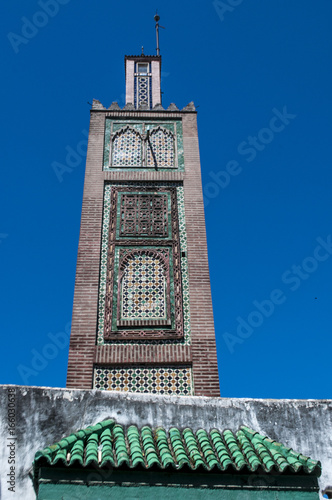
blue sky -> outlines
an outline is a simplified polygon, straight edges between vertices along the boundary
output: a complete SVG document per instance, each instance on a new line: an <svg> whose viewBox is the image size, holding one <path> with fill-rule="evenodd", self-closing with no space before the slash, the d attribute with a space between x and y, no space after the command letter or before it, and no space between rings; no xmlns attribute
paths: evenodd
<svg viewBox="0 0 332 500"><path fill-rule="evenodd" d="M124 55L140 53L142 44L146 54L155 53L154 13L157 6L161 19L161 37L163 105L175 102L180 109L193 100L197 108L211 280L222 397L331 398L329 353L332 346L332 326L331 119L332 110L331 29L332 4L330 0L279 0L169 1L123 2L98 1L98 5L86 1L64 0L18 0L1 4L1 41L3 58L1 139L0 225L1 327L3 343L0 356L0 382L45 386L65 386L67 353L64 343L71 318L84 175L86 136L89 125L89 103L96 97L107 107L115 100L124 106ZM54 170L55 161L70 168L59 179Z"/></svg>

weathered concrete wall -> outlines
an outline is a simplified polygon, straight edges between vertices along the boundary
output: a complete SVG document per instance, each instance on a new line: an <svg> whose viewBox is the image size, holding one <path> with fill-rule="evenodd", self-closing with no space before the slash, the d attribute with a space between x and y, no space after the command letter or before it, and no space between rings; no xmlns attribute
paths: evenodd
<svg viewBox="0 0 332 500"><path fill-rule="evenodd" d="M161 425L167 428L173 425L182 428L189 426L195 431L202 427L208 430L213 428L237 430L240 425L246 425L312 458L322 460L323 473L320 483L321 489L332 483L332 400L267 400L161 396L133 394L90 390L80 390L11 386L0 386L0 433L3 444L0 453L1 489L0 500L15 499L31 500L35 498L31 480L28 475L35 452L71 433L106 418L114 418L123 425L135 424L139 426L146 424L153 426ZM8 460L11 442L15 442L15 466L16 484L15 493L8 491L7 475L10 471ZM16 427L9 428L8 413L8 394L15 397ZM15 430L14 440L9 430Z"/></svg>

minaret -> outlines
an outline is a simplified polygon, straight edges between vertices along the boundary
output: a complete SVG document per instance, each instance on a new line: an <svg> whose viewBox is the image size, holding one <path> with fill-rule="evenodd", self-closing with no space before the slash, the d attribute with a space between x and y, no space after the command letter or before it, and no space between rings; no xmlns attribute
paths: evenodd
<svg viewBox="0 0 332 500"><path fill-rule="evenodd" d="M156 14L157 32L157 55L145 56L125 56L126 84L126 104L122 110L115 102L107 109L96 99L92 105L82 212L68 368L67 387L176 395L220 396L208 263L195 106L191 103L181 110L172 103L166 110L162 107L160 82L161 66L158 35L159 18Z"/></svg>
<svg viewBox="0 0 332 500"><path fill-rule="evenodd" d="M161 71L161 56L146 56L142 53L140 57L130 56L126 56L125 59L126 81L126 104L134 104L135 109L151 109L161 103L161 91L160 87Z"/></svg>

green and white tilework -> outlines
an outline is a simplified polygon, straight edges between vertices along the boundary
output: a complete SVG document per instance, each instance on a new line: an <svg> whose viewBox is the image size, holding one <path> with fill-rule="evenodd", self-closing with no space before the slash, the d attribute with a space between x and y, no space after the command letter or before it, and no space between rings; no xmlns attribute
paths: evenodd
<svg viewBox="0 0 332 500"><path fill-rule="evenodd" d="M117 341L110 341L106 343L136 344L165 344L179 343L183 345L191 345L190 320L189 283L188 276L187 241L185 219L183 186L178 182L155 182L143 183L129 182L125 184L114 184L108 183L105 185L104 198L104 208L102 228L101 261L99 294L98 317L97 345L105 345L104 335L105 296L106 292L108 245L109 225L111 202L111 190L112 186L121 187L125 191L127 186L130 187L136 186L138 191L140 187L176 187L178 210L179 230L181 253L184 252L186 255L181 257L181 268L184 332L184 338L180 340L159 340ZM118 252L115 252L114 270L118 270Z"/></svg>
<svg viewBox="0 0 332 500"><path fill-rule="evenodd" d="M127 392L146 393L165 395L189 396L193 394L192 373L192 368L188 366L187 367L171 366L152 366L154 367L139 366L127 367L119 365L108 367L97 366L94 368L93 389Z"/></svg>
<svg viewBox="0 0 332 500"><path fill-rule="evenodd" d="M158 171L166 171L173 170L184 171L183 133L181 120L170 120L166 121L154 120L139 120L135 119L123 121L110 118L106 118L105 131L103 171L109 171L116 170L123 171L127 169L131 171L149 170L155 168L155 161L152 161L149 152L150 145L146 135L150 131L150 139L156 148L157 154L155 154L159 166ZM120 148L120 152L113 155L113 164L111 165L111 159L112 151L111 142L112 134L127 129L126 135L121 138L116 139ZM163 154L158 154L158 147L163 143L165 147ZM172 134L175 140L161 132L158 128ZM136 138L133 130L137 131Z"/></svg>

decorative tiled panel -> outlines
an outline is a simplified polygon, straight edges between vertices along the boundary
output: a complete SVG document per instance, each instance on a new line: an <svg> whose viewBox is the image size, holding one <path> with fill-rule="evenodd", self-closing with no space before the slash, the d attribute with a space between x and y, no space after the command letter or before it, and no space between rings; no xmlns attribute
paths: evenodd
<svg viewBox="0 0 332 500"><path fill-rule="evenodd" d="M133 166L140 165L142 161L142 140L140 135L138 131L133 128L127 126L122 129L116 132L113 139L112 158L112 165L115 167L129 166Z"/></svg>
<svg viewBox="0 0 332 500"><path fill-rule="evenodd" d="M120 237L168 237L168 209L167 196L164 194L141 194L121 194L121 198L120 205L121 209L120 214Z"/></svg>
<svg viewBox="0 0 332 500"><path fill-rule="evenodd" d="M150 339L162 338L167 339L179 339L183 337L183 314L182 295L179 234L179 228L177 202L176 189L148 185L148 187L141 186L138 195L153 194L159 193L168 195L170 202L171 229L170 238L162 240L152 236L137 240L133 238L119 239L117 235L118 221L121 214L118 209L119 205L119 200L124 193L136 193L138 188L127 186L111 186L111 200L109 230L109 240L105 305L104 339L109 340L130 339L134 340L143 338ZM122 259L121 255L127 246L128 253L137 254L142 252L157 253L167 262L167 287L166 294L169 304L167 315L164 322L157 328L140 329L141 326L158 326L154 324L142 324L141 320L137 318L138 323L130 325L132 329L123 329L127 326L119 316L122 273ZM170 269L168 274L168 262ZM114 323L116 317L118 321Z"/></svg>
<svg viewBox="0 0 332 500"><path fill-rule="evenodd" d="M184 331L185 341L188 344L190 344L190 311L189 288L188 266L187 247L187 238L185 218L184 203L184 190L183 186L179 186L177 189L178 216L179 222L179 230L181 254L181 270L182 288L183 310Z"/></svg>
<svg viewBox="0 0 332 500"><path fill-rule="evenodd" d="M170 307L174 302L174 284L171 275L173 275L172 255L173 255L171 248L151 246L147 247L141 247L123 246L121 240L121 244L114 246L114 257L109 265L109 269L113 269L114 280L108 280L110 292L113 288L113 297L106 293L105 323L104 336L115 340L121 338L126 339L129 337L136 339L143 337L153 338L169 336L170 332L175 334L174 307ZM121 315L123 300L122 294L123 290L123 275L126 270L127 265L132 258L136 258L140 255L145 255L147 258L152 256L157 259L163 270L163 275L165 290L163 295L164 299L163 307L158 309L165 312L164 317L150 317L142 310L143 304L140 299L144 300L145 294L136 297L135 307L131 310L132 316L122 317ZM152 290L151 281L147 282L145 288L145 273L143 276L138 272L146 272L140 267L131 281L131 287L135 287L136 291L143 292L148 290ZM127 331L122 328L127 326L131 327ZM146 330L140 330L144 326L150 328ZM178 333L181 337L182 328L181 327ZM126 288L133 293L133 288ZM137 312L137 317L134 316L134 312Z"/></svg>
<svg viewBox="0 0 332 500"><path fill-rule="evenodd" d="M126 120L126 122L106 117L105 134L104 157L104 170L120 169L139 170L143 168L161 171L166 171L170 169L177 169L184 172L183 137L181 120L170 120L166 122L160 122L157 120Z"/></svg>
<svg viewBox="0 0 332 500"><path fill-rule="evenodd" d="M147 167L166 168L174 168L174 137L171 131L158 126L157 128L152 129L148 136L147 153Z"/></svg>
<svg viewBox="0 0 332 500"><path fill-rule="evenodd" d="M115 184L109 183L105 184L100 277L97 344L101 345L105 343L139 344L146 343L154 344L163 343L179 343L185 345L190 345L190 312L186 233L184 207L183 186L178 182L153 182L145 183L129 182L125 184ZM116 331L119 326L126 326L119 323L119 303L120 286L118 290L119 271L122 259L120 255L125 249L128 253L135 250L159 252L169 251L169 273L171 277L176 276L176 283L170 280L166 298L171 304L171 311L167 313L167 319L150 320L165 325L163 330L159 328L158 333L152 329L148 337L144 336L136 329L127 332L122 332L122 336L116 335L104 339L105 332ZM173 241L172 231L163 239L156 237L137 239L126 239L119 236L120 232L118 226L115 233L115 224L111 222L116 212L119 216L122 210L119 201L122 194L151 194L149 190L156 195L165 195L173 189L176 197L168 201L168 218L172 212L172 207L176 208L174 215L174 221L168 220L169 228L174 226L177 235ZM169 335L169 328L182 331L181 338ZM147 320L140 318L141 326Z"/></svg>
<svg viewBox="0 0 332 500"><path fill-rule="evenodd" d="M150 102L150 89L149 91L151 77L149 76L140 76L136 77L136 89L135 95L136 107L144 106L151 107Z"/></svg>
<svg viewBox="0 0 332 500"><path fill-rule="evenodd" d="M121 302L120 308L121 314L120 320L159 319L167 319L166 295L167 273L168 269L165 266L164 261L157 252L136 251L126 258L121 275L121 292L120 290Z"/></svg>
<svg viewBox="0 0 332 500"><path fill-rule="evenodd" d="M145 393L150 393L164 395L176 395L189 396L193 394L192 373L192 369L189 365L185 367L181 366L135 366L129 367L125 366L115 366L107 367L95 366L94 373L93 388L103 390Z"/></svg>

